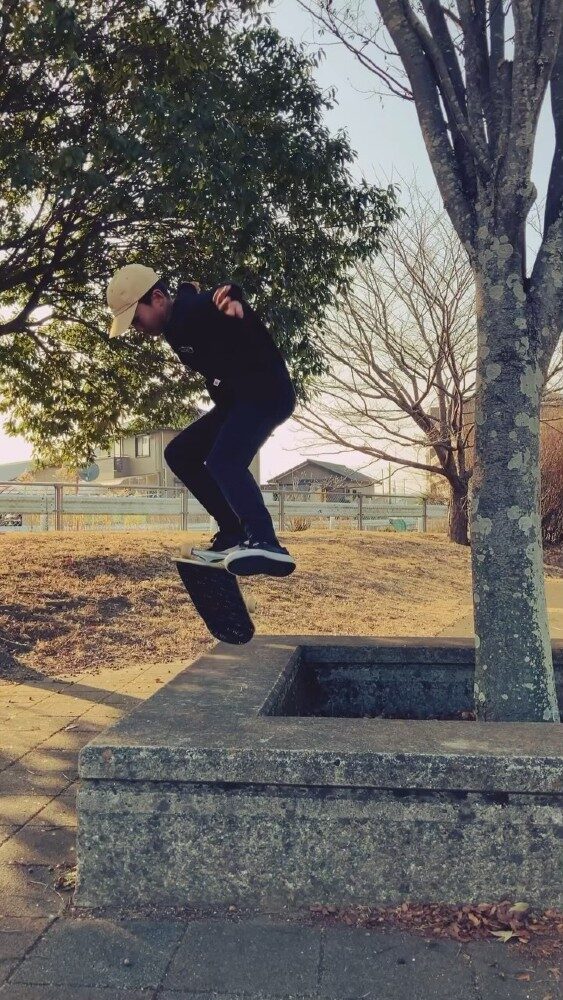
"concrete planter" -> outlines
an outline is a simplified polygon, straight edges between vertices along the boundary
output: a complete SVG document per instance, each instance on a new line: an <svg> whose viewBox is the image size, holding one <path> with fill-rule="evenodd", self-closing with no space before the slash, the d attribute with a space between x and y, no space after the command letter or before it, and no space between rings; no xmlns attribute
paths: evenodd
<svg viewBox="0 0 563 1000"><path fill-rule="evenodd" d="M561 726L544 723L480 723L443 718L472 707L473 643L460 639L383 639L325 636L263 637L237 648L220 644L82 750L79 759L78 906L199 906L236 904L271 909L320 903L390 905L406 900L451 902L522 900L542 906L562 905L561 852L563 785L563 743ZM554 643L560 699L563 704L563 642ZM407 715L408 719L377 718L383 712Z"/></svg>

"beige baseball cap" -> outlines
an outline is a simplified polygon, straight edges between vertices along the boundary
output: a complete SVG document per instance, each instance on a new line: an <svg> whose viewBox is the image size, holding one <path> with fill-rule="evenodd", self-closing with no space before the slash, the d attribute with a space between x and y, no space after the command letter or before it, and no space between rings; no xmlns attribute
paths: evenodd
<svg viewBox="0 0 563 1000"><path fill-rule="evenodd" d="M115 272L108 284L107 291L107 302L113 313L114 317L109 336L114 337L123 335L131 325L139 299L162 277L151 268L141 264L133 263L124 266Z"/></svg>

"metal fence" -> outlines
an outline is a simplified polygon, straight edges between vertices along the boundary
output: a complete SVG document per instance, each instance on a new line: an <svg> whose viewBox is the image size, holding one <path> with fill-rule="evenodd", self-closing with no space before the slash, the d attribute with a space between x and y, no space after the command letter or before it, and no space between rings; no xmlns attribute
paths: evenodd
<svg viewBox="0 0 563 1000"><path fill-rule="evenodd" d="M199 502L185 489L150 486L100 486L95 484L33 483L0 482L0 532L62 530L173 530L216 531L215 523ZM443 529L447 520L447 505L429 501L419 496L382 495L370 496L345 494L342 490L331 491L320 500L310 493L292 490L284 493L262 488L265 502L278 531L299 531L312 526L333 528L340 527L354 527L363 530L429 531Z"/></svg>

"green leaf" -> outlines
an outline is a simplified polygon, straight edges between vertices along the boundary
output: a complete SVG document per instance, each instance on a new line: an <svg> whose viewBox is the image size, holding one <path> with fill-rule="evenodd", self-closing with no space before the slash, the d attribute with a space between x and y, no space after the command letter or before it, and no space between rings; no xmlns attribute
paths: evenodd
<svg viewBox="0 0 563 1000"><path fill-rule="evenodd" d="M273 28L251 2L170 0L158 6L145 0L74 1L71 9L60 3L22 0L4 10L6 41L0 86L0 230L0 404L42 457L57 455L81 465L116 434L124 415L137 426L185 421L202 392L202 380L190 379L160 343L140 346L131 338L109 345L105 285L115 269L130 260L144 258L174 285L189 276L208 288L227 276L240 283L282 348L300 396L325 367L321 344L310 333L319 327L336 288L345 285L352 264L379 250L386 228L398 213L395 191L352 182L348 167L355 160L346 133L329 134L323 116L333 100L318 87L312 74L313 61ZM35 292L34 309L47 305L52 313L37 324L37 310L27 317L25 309ZM159 379L161 394L145 390L150 380Z"/></svg>

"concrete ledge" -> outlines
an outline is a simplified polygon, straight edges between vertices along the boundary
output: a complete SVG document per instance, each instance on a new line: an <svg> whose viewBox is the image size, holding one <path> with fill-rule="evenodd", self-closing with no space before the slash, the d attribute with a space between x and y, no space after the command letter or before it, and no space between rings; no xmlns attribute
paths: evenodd
<svg viewBox="0 0 563 1000"><path fill-rule="evenodd" d="M79 882L76 901L80 906L142 905L147 902L171 906L232 903L273 907L319 902L378 903L415 899L453 902L521 898L545 905L561 904L560 851L563 762L562 728L552 724L488 723L386 719L358 716L366 707L373 717L380 705L406 704L409 711L460 709L471 706L473 642L462 639L375 639L367 637L259 637L243 648L220 644L81 751L78 838ZM563 643L553 643L559 683L563 680ZM352 718L308 712L351 712Z"/></svg>
<svg viewBox="0 0 563 1000"><path fill-rule="evenodd" d="M81 779L159 780L301 784L316 782L355 787L359 785L497 791L551 791L562 788L561 756L563 736L554 724L489 723L272 715L301 664L331 663L352 670L359 666L373 673L379 664L394 664L397 686L407 701L414 681L423 672L431 689L436 683L435 673L449 674L450 694L460 709L471 707L474 652L466 640L374 639L328 637L310 642L309 637L261 637L238 649L220 643L124 718L83 748L78 762ZM563 679L563 645L554 650L560 683Z"/></svg>

